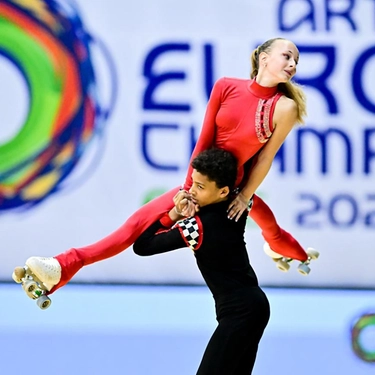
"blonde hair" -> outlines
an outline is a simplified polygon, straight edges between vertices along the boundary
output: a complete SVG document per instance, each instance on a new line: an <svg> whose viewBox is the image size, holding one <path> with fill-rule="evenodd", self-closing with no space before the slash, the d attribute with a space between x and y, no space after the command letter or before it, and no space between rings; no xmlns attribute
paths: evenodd
<svg viewBox="0 0 375 375"><path fill-rule="evenodd" d="M278 91L283 93L287 97L295 101L297 105L297 123L304 124L304 118L307 114L306 107L306 98L301 86L296 83L292 81L282 82L278 84ZM283 38L274 38L265 42L252 51L251 60L252 67L251 78L258 76L259 64L259 56L261 52L269 53L271 51L273 43L278 40L287 40Z"/></svg>

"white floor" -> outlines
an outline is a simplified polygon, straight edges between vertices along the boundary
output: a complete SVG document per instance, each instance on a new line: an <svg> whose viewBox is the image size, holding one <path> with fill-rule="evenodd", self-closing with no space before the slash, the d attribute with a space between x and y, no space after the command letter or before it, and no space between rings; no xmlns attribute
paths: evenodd
<svg viewBox="0 0 375 375"><path fill-rule="evenodd" d="M207 342L216 325L212 298L206 287L163 287L68 285L51 296L53 301L49 309L42 311L24 293L18 284L0 284L0 346L2 357L0 364L0 373L6 375L31 367L38 373L50 373L56 375L77 374L105 375L109 374L144 375L194 375ZM324 375L375 375L375 363L369 363L359 359L351 349L351 324L362 314L368 312L375 314L375 291L348 291L265 289L271 303L272 316L259 350L254 375L283 374ZM366 352L375 354L375 322L362 332L361 343Z"/></svg>

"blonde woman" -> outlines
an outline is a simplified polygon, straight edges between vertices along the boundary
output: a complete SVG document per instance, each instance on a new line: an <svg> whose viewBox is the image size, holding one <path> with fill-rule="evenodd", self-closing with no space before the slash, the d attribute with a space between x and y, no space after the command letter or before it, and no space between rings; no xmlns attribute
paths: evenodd
<svg viewBox="0 0 375 375"><path fill-rule="evenodd" d="M191 159L192 161L201 151L215 147L229 151L237 158L239 165L236 183L237 194L229 206L228 218L237 221L244 211L251 208L248 213L260 227L264 238L269 244L272 250L284 256L303 261L307 260L307 254L301 246L290 234L279 227L271 210L255 193L268 173L277 152L296 123L302 123L306 112L304 94L300 87L290 81L296 73L299 56L299 51L293 42L282 38L277 38L266 41L252 52L252 71L250 79L222 78L215 83L208 103L201 132ZM82 248L72 248L54 257L30 257L25 264L44 282L50 294L66 284L82 267L114 256L131 246L144 230L152 223L173 207L173 198L181 188L177 187L143 206L136 212L118 229L98 242ZM190 201L184 212L186 216L192 216L199 207ZM190 166L184 186L184 190L190 190L192 170Z"/></svg>

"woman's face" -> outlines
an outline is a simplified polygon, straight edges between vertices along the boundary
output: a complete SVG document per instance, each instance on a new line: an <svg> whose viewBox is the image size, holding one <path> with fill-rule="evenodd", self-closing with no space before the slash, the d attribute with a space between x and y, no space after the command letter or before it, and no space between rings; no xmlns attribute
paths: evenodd
<svg viewBox="0 0 375 375"><path fill-rule="evenodd" d="M296 67L298 63L299 56L299 52L296 46L291 41L285 40L276 40L271 46L270 52L263 55L259 63L263 65L266 71L271 74L274 79L278 82L286 82L290 80L296 73Z"/></svg>

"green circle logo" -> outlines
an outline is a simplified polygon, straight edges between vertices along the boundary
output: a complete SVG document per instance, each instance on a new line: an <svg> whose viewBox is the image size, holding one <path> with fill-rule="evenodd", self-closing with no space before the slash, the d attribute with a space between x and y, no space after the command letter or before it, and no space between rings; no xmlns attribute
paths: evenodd
<svg viewBox="0 0 375 375"><path fill-rule="evenodd" d="M375 362L375 313L365 313L355 320L351 328L351 341L353 350L358 357L367 362Z"/></svg>

